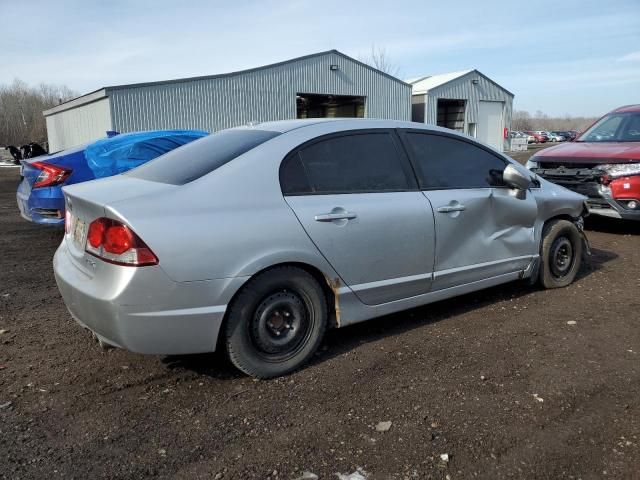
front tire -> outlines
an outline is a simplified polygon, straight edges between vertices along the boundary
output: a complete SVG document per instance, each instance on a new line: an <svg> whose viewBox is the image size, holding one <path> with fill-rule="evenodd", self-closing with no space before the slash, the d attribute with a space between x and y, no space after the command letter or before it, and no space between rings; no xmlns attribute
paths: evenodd
<svg viewBox="0 0 640 480"><path fill-rule="evenodd" d="M583 249L582 237L575 224L567 220L554 220L545 225L542 236L540 255L541 261L539 280L543 287L548 289L565 287L573 282L581 265Z"/></svg>
<svg viewBox="0 0 640 480"><path fill-rule="evenodd" d="M283 266L274 268L257 275L244 286L230 306L225 330L226 350L231 361L238 369L251 376L264 379L284 375L299 368L308 361L318 348L326 330L328 312L326 296L317 280L307 272L296 267Z"/></svg>

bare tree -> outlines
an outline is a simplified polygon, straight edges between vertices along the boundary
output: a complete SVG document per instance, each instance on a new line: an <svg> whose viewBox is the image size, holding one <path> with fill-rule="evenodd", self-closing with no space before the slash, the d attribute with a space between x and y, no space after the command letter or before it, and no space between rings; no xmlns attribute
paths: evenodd
<svg viewBox="0 0 640 480"><path fill-rule="evenodd" d="M533 115L526 111L514 110L512 118L512 130L535 130L558 131L574 130L583 131L597 119L594 117L573 116L568 113L562 116L556 117L550 116L539 110Z"/></svg>
<svg viewBox="0 0 640 480"><path fill-rule="evenodd" d="M390 58L385 48L372 45L369 54L360 56L359 60L379 70L392 76L397 77L400 75L400 69Z"/></svg>
<svg viewBox="0 0 640 480"><path fill-rule="evenodd" d="M25 82L17 78L10 85L0 84L0 146L11 145L20 145L32 142L43 143L46 139L46 126L42 112L47 109L78 95L66 86L41 84L37 87L31 87Z"/></svg>
<svg viewBox="0 0 640 480"><path fill-rule="evenodd" d="M533 126L531 116L529 112L520 110L514 110L512 117L512 129L520 131L532 130Z"/></svg>

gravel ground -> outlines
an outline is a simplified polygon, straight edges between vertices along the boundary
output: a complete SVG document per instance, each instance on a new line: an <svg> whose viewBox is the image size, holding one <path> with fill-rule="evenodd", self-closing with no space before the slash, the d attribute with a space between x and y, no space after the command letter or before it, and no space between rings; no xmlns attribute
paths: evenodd
<svg viewBox="0 0 640 480"><path fill-rule="evenodd" d="M587 226L594 253L572 286L549 292L517 282L331 332L311 365L292 375L271 381L256 381L233 370L221 354L178 357L142 356L119 350L102 350L69 316L58 293L50 264L62 232L29 224L20 218L14 201L18 170L4 167L0 171L0 461L0 478L120 478L295 479L308 470L324 480L363 469L370 479L439 478L463 479L474 478L640 478L640 299L640 224L589 219ZM391 422L386 431L377 431L380 422Z"/></svg>

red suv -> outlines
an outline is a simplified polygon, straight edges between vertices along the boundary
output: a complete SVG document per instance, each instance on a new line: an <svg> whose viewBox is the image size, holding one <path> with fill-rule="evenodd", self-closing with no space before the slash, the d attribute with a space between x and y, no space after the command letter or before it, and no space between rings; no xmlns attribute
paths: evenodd
<svg viewBox="0 0 640 480"><path fill-rule="evenodd" d="M541 177L588 197L587 204L591 213L617 218L640 220L640 105L631 105L616 109L599 119L573 142L541 150L531 157L526 166Z"/></svg>

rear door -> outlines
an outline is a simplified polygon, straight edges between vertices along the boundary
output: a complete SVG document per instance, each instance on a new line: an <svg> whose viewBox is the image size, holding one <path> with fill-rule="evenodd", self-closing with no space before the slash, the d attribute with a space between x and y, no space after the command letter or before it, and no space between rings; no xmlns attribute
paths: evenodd
<svg viewBox="0 0 640 480"><path fill-rule="evenodd" d="M435 266L433 290L451 287L525 269L538 250L534 240L534 224L537 214L537 203L530 192L523 198L517 198L512 190L504 185L501 175L508 162L477 143L444 134L426 133L422 131L404 131L402 137L417 172L421 189L432 205L435 217L436 241Z"/></svg>
<svg viewBox="0 0 640 480"><path fill-rule="evenodd" d="M418 189L413 172L394 131L376 129L372 130L348 132L322 137L306 144L290 154L283 162L280 173L281 184L285 198L309 236L323 255L362 302L372 305L388 302L424 293L430 290L434 257L434 220L430 204Z"/></svg>

